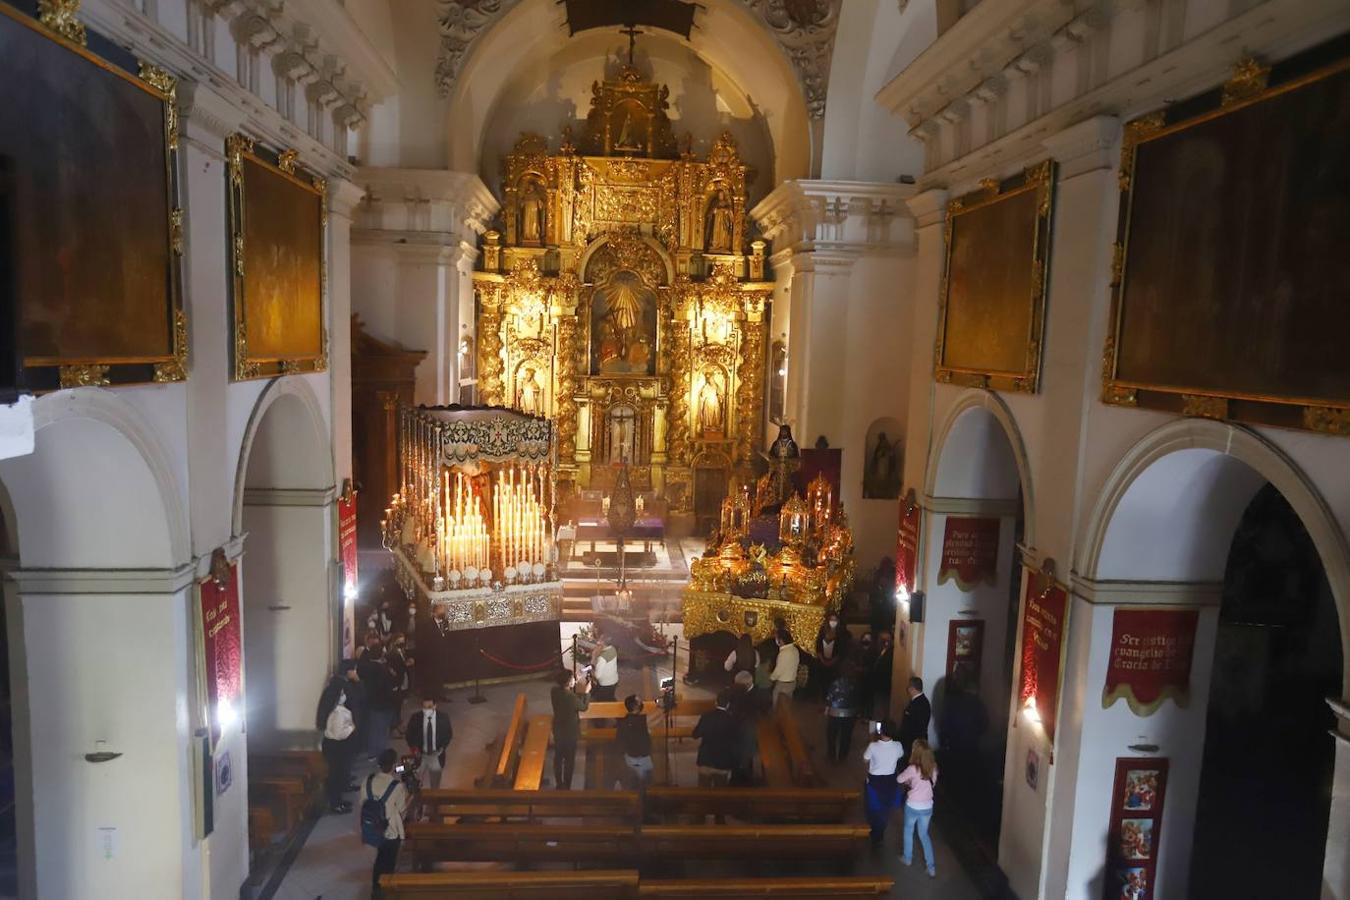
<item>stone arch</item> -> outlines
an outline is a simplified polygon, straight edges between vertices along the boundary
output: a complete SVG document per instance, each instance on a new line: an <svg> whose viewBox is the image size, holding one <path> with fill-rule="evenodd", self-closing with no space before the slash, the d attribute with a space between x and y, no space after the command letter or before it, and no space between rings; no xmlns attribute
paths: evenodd
<svg viewBox="0 0 1350 900"><path fill-rule="evenodd" d="M675 275L675 267L673 259L660 242L651 236L624 233L605 235L591 242L582 253L577 269L585 280L589 279L588 269L593 258L604 248L617 243L621 240L626 241L636 240L647 246L659 259L663 268L664 276L660 283L652 285L653 288L666 287L674 283Z"/></svg>
<svg viewBox="0 0 1350 900"><path fill-rule="evenodd" d="M290 427L286 432L268 440L268 449L287 445L292 464L277 472L278 477L294 481L284 487L316 489L333 488L337 482L331 444L325 418L317 396L304 377L280 377L268 384L257 400L245 430L237 462L232 517L232 535L241 534L244 498L260 430L265 422L281 424L268 415L279 402L283 405L275 411L277 415L290 409L297 415L291 420L284 420ZM296 462L307 457L318 459L317 468L307 468Z"/></svg>
<svg viewBox="0 0 1350 900"><path fill-rule="evenodd" d="M1089 515L1074 567L1085 580L1106 581L1124 578L1123 560L1133 560L1129 580L1222 582L1228 549L1239 519L1257 490L1267 483L1277 489L1298 515L1318 551L1340 618L1343 659L1350 659L1350 553L1344 533L1323 498L1299 467L1278 448L1252 430L1207 419L1177 419L1151 432L1129 449L1108 477ZM1343 696L1350 696L1350 666L1345 666Z"/></svg>
<svg viewBox="0 0 1350 900"><path fill-rule="evenodd" d="M1014 416L1003 400L992 392L972 388L960 395L950 409L931 443L925 474L924 493L929 496L953 496L971 498L1015 499L1019 484L1023 503L1024 541L1027 546L1035 547L1034 492L1029 458ZM947 448L961 442L963 435L981 441L994 452L995 468L982 464L990 458L986 453L964 472L955 471ZM999 459L999 437L1006 446L1007 456ZM977 485L973 479L976 475L983 480Z"/></svg>
<svg viewBox="0 0 1350 900"><path fill-rule="evenodd" d="M151 426L135 407L109 390L86 388L53 392L34 402L35 453L0 462L0 478L6 483L5 511L12 547L21 549L19 564L30 568L174 569L189 563L191 553L190 532L185 501L170 455Z"/></svg>

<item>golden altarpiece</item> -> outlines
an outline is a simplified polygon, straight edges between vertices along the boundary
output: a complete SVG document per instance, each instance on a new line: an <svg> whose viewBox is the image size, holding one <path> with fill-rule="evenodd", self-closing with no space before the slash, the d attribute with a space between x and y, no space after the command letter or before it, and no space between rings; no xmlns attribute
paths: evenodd
<svg viewBox="0 0 1350 900"><path fill-rule="evenodd" d="M481 271L476 273L479 401L552 418L557 427L559 497L575 489L606 489L619 462L629 462L633 488L664 496L672 513L716 516L733 472L748 472L763 435L767 310L772 284L765 281L763 241L747 242L746 165L729 133L717 140L705 160L677 147L667 115L667 87L650 82L630 65L593 87L592 108L579 141L566 129L555 152L541 136L524 134L504 162L503 230L485 234Z"/></svg>

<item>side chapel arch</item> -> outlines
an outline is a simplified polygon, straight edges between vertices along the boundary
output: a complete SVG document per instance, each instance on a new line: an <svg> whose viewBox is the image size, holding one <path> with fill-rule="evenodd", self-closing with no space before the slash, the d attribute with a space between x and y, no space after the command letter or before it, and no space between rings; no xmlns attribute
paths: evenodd
<svg viewBox="0 0 1350 900"><path fill-rule="evenodd" d="M274 379L263 390L255 404L244 433L237 461L233 502L232 533L237 537L242 531L244 500L256 438L266 419L269 427L294 428L288 432L297 444L292 453L295 459L310 459L314 468L309 469L293 483L285 486L296 488L331 488L337 485L331 445L322 409L314 390L303 377L286 376ZM282 413L293 411L303 414L293 415L285 425L268 419L269 412ZM271 409L281 398L292 398L293 404L283 404L290 409Z"/></svg>

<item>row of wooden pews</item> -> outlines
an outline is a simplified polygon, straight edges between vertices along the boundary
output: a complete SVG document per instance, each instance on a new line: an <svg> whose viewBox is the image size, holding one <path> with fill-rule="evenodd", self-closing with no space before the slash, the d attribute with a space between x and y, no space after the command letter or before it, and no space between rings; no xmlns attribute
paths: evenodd
<svg viewBox="0 0 1350 900"><path fill-rule="evenodd" d="M603 870L580 872L453 872L396 874L382 877L381 884L386 900L558 900L636 900L640 898L664 898L668 900L694 900L711 897L740 898L763 896L786 897L802 900L828 900L835 897L873 897L889 895L893 887L892 879L866 876L803 878L797 877L665 880L641 878L635 870Z"/></svg>
<svg viewBox="0 0 1350 900"><path fill-rule="evenodd" d="M586 790L563 792L546 791L428 789L420 792L421 813L439 823L463 822L531 823L560 819L581 819L636 827L644 823L658 824L689 819L701 821L710 816L770 824L835 824L843 822L861 801L859 791L813 788L809 789L652 787L641 793L634 791Z"/></svg>
<svg viewBox="0 0 1350 900"><path fill-rule="evenodd" d="M248 819L250 851L256 854L264 852L280 840L283 844L289 839L322 799L326 765L321 753L311 750L287 750L271 752L255 752L248 755Z"/></svg>

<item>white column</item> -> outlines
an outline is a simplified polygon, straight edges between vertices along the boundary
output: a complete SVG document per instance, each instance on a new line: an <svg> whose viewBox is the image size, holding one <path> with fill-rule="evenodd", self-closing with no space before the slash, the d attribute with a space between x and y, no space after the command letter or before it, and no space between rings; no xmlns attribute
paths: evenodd
<svg viewBox="0 0 1350 900"><path fill-rule="evenodd" d="M438 170L368 168L360 170L357 180L367 193L367 201L358 209L352 234L352 305L374 337L429 353L416 372L416 400L421 403L448 404L458 399L459 371L457 353L462 321L472 326L472 269L476 254L476 241L499 204L476 175Z"/></svg>
<svg viewBox="0 0 1350 900"><path fill-rule="evenodd" d="M329 364L332 417L332 434L336 478L339 485L352 474L351 350L352 274L351 236L353 213L364 194L360 187L346 180L329 181L329 270L328 293L329 317Z"/></svg>

